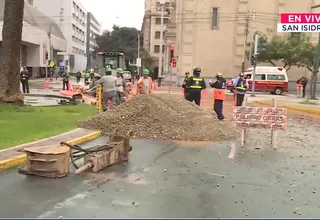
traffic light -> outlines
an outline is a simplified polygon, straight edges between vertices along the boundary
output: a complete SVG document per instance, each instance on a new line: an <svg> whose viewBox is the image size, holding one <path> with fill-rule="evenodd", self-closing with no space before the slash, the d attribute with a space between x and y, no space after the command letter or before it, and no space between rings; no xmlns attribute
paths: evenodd
<svg viewBox="0 0 320 220"><path fill-rule="evenodd" d="M256 58L253 54L251 57L251 64L253 67L256 63Z"/></svg>
<svg viewBox="0 0 320 220"><path fill-rule="evenodd" d="M175 67L176 67L176 60L174 59L172 63L172 66Z"/></svg>
<svg viewBox="0 0 320 220"><path fill-rule="evenodd" d="M175 61L174 54L174 47L172 44L170 47L170 62L173 67Z"/></svg>
<svg viewBox="0 0 320 220"><path fill-rule="evenodd" d="M46 60L48 60L48 50L47 52L46 50L45 55Z"/></svg>
<svg viewBox="0 0 320 220"><path fill-rule="evenodd" d="M263 53L267 51L267 40L264 38L260 36L258 42L258 52L257 50L258 54L259 54Z"/></svg>

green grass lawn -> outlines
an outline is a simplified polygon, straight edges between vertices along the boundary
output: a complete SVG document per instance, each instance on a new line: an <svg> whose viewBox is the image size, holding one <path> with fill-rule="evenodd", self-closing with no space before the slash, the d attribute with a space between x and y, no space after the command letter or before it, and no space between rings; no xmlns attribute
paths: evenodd
<svg viewBox="0 0 320 220"><path fill-rule="evenodd" d="M39 107L35 107L25 106L21 107L4 104L0 104L0 149L6 148L52 136L75 129L77 120L82 119L95 114L96 108L93 106L87 105L65 106Z"/></svg>

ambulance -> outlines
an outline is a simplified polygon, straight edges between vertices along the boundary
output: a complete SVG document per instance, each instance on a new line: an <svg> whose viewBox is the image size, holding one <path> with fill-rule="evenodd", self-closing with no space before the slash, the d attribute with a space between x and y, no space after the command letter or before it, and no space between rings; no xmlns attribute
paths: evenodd
<svg viewBox="0 0 320 220"><path fill-rule="evenodd" d="M288 92L288 78L287 73L285 68L281 67L269 67L257 66L256 68L255 87L255 91L258 92L270 92L271 94L280 95L284 92ZM252 80L253 68L249 68L245 70L244 74L247 79L249 84L249 88L248 91L251 91L252 87ZM233 80L232 80L227 83L227 89L233 92L234 85L233 84Z"/></svg>

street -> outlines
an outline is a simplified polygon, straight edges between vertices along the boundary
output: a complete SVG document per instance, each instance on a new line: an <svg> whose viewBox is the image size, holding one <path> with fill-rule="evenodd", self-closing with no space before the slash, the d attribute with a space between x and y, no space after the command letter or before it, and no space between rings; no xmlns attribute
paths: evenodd
<svg viewBox="0 0 320 220"><path fill-rule="evenodd" d="M268 145L270 132L266 130L249 131L249 144L244 148L230 149L227 144L173 143L166 141L132 140L133 149L129 163L117 165L97 174L89 173L77 176L71 173L68 177L61 179L46 179L18 174L16 168L0 173L0 197L6 199L0 207L1 217L58 218L87 218L91 217L104 218L108 217L119 218L149 217L158 218L190 217L245 218L317 218L320 206L318 202L320 198L317 188L320 180L318 163L319 153L316 147L320 128L312 122L293 119L288 122L288 132L278 132L278 143L279 149L275 151ZM82 146L90 146L103 143L101 138ZM303 123L307 123L308 129L303 129Z"/></svg>

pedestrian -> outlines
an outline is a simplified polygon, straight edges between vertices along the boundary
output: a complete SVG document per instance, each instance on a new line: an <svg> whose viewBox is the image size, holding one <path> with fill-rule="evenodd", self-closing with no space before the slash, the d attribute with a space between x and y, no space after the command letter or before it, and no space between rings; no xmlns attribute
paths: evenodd
<svg viewBox="0 0 320 220"><path fill-rule="evenodd" d="M79 70L76 74L76 82L79 83L81 79L81 73Z"/></svg>
<svg viewBox="0 0 320 220"><path fill-rule="evenodd" d="M148 69L144 69L143 72L143 77L140 77L137 83L137 94L148 94L152 93L153 85L152 78L149 76L150 72Z"/></svg>
<svg viewBox="0 0 320 220"><path fill-rule="evenodd" d="M200 106L201 100L201 93L203 89L206 89L206 84L204 78L201 77L201 69L196 67L193 71L193 74L186 83L186 87L188 91L188 96L187 100L191 102L193 102L194 101L196 105Z"/></svg>
<svg viewBox="0 0 320 220"><path fill-rule="evenodd" d="M297 97L300 98L305 98L306 92L306 88L308 81L306 77L302 76L301 78L297 80Z"/></svg>
<svg viewBox="0 0 320 220"><path fill-rule="evenodd" d="M65 70L62 74L63 89L64 90L69 90L69 75Z"/></svg>
<svg viewBox="0 0 320 220"><path fill-rule="evenodd" d="M233 81L235 96L236 100L236 106L242 106L246 92L249 87L248 82L243 73L240 73L238 78L237 76Z"/></svg>
<svg viewBox="0 0 320 220"><path fill-rule="evenodd" d="M112 106L115 106L116 98L116 92L117 78L114 76L112 76L112 72L110 71L106 71L106 75L101 77L96 83L97 84L101 84L103 88L103 99L102 97L103 105L103 110L106 111L109 109L109 107L108 102L110 101L110 109L114 107Z"/></svg>
<svg viewBox="0 0 320 220"><path fill-rule="evenodd" d="M125 87L126 85L124 84L126 84L125 80L123 76L123 70L120 68L119 68L115 71L117 71L117 80L116 97L116 105L120 105L122 102L124 98Z"/></svg>
<svg viewBox="0 0 320 220"><path fill-rule="evenodd" d="M86 69L84 76L84 84L87 85L89 84L90 72L87 70Z"/></svg>
<svg viewBox="0 0 320 220"><path fill-rule="evenodd" d="M187 99L188 99L188 89L186 88L186 84L190 77L191 77L189 72L187 72L186 71L184 80L182 86L182 87L184 90L184 98Z"/></svg>
<svg viewBox="0 0 320 220"><path fill-rule="evenodd" d="M210 81L210 85L213 89L214 87L214 110L217 115L217 119L221 121L225 119L224 115L223 114L223 103L225 99L226 80L223 77L221 73L218 73L216 76L216 82L214 82Z"/></svg>
<svg viewBox="0 0 320 220"><path fill-rule="evenodd" d="M20 73L20 79L22 86L23 93L29 93L29 83L28 85L29 75L26 67L22 67Z"/></svg>

